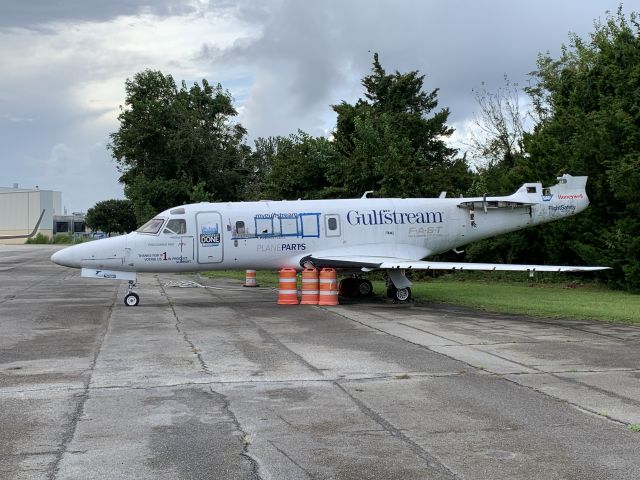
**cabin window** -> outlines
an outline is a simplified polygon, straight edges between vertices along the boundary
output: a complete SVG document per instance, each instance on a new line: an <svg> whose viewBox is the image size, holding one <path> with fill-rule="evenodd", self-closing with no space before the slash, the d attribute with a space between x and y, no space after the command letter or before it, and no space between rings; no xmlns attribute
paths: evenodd
<svg viewBox="0 0 640 480"><path fill-rule="evenodd" d="M157 234L160 230L165 220L161 218L153 218L137 229L136 232L144 234Z"/></svg>
<svg viewBox="0 0 640 480"><path fill-rule="evenodd" d="M320 238L320 213L299 213L300 223L300 233L303 238L307 237L311 237Z"/></svg>
<svg viewBox="0 0 640 480"><path fill-rule="evenodd" d="M537 193L537 188L534 186L528 186L527 189L527 193Z"/></svg>
<svg viewBox="0 0 640 480"><path fill-rule="evenodd" d="M325 235L328 237L338 237L341 235L340 228L340 222L338 214L328 214L324 216L325 226Z"/></svg>
<svg viewBox="0 0 640 480"><path fill-rule="evenodd" d="M164 234L186 234L186 221L183 219L172 219L168 221L168 222L164 230Z"/></svg>
<svg viewBox="0 0 640 480"><path fill-rule="evenodd" d="M279 220L280 231L280 235L285 236L299 236L298 218L297 214L282 214L278 216Z"/></svg>
<svg viewBox="0 0 640 480"><path fill-rule="evenodd" d="M235 224L235 234L239 235L243 235L246 234L246 229L245 222L243 221L236 221Z"/></svg>
<svg viewBox="0 0 640 480"><path fill-rule="evenodd" d="M273 226L273 217L269 215L263 216L259 215L255 217L256 231L256 236L272 236L274 231Z"/></svg>

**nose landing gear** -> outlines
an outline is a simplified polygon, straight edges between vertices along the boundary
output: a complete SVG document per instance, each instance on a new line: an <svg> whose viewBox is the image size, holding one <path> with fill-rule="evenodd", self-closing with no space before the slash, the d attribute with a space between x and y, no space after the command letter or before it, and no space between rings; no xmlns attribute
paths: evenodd
<svg viewBox="0 0 640 480"><path fill-rule="evenodd" d="M124 304L129 307L136 306L139 304L139 297L134 291L133 293L133 288L135 285L135 281L131 280L129 280L128 291L127 295L124 298Z"/></svg>

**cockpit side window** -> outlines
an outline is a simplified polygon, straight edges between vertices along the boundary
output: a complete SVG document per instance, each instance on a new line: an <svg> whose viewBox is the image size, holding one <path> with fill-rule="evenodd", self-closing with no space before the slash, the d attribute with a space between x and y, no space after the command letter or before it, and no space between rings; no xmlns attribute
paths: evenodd
<svg viewBox="0 0 640 480"><path fill-rule="evenodd" d="M148 234L157 234L161 228L164 223L165 219L161 218L153 218L140 227L136 231L137 233Z"/></svg>
<svg viewBox="0 0 640 480"><path fill-rule="evenodd" d="M163 233L168 234L186 234L186 221L183 219L170 219L167 223Z"/></svg>

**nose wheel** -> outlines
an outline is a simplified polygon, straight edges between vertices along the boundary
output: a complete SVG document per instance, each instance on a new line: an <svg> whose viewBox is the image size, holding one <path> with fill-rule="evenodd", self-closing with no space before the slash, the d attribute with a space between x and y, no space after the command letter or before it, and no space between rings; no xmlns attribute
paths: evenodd
<svg viewBox="0 0 640 480"><path fill-rule="evenodd" d="M135 286L135 282L131 281L129 281L128 293L127 294L124 298L124 303L125 305L130 307L137 306L139 303L139 297L136 293L132 291L134 286Z"/></svg>

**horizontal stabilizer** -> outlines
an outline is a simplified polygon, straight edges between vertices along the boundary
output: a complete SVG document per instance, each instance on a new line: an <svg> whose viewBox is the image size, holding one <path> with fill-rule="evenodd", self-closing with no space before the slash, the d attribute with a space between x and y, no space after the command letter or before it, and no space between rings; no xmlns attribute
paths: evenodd
<svg viewBox="0 0 640 480"><path fill-rule="evenodd" d="M512 209L529 207L537 203L513 201L497 200L485 199L487 200L473 200L461 202L457 205L459 208L474 209Z"/></svg>

